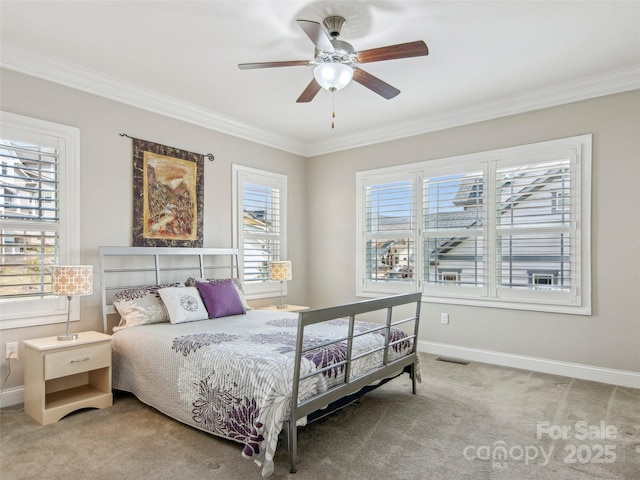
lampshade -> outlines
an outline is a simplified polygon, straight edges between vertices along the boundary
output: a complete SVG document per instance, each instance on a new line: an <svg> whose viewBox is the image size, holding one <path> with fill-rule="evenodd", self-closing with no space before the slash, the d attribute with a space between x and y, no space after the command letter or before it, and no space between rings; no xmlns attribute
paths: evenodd
<svg viewBox="0 0 640 480"><path fill-rule="evenodd" d="M292 278L292 268L291 261L274 261L269 263L269 276L270 280L279 281L290 281Z"/></svg>
<svg viewBox="0 0 640 480"><path fill-rule="evenodd" d="M318 84L323 88L334 91L339 90L347 86L353 78L354 70L349 66L342 63L322 63L314 68L314 76Z"/></svg>
<svg viewBox="0 0 640 480"><path fill-rule="evenodd" d="M93 293L93 266L54 266L53 270L52 293L58 295L72 296L89 295Z"/></svg>

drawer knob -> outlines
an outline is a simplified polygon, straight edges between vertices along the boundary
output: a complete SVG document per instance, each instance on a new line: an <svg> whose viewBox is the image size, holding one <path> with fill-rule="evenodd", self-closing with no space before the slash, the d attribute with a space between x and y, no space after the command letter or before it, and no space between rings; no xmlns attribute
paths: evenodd
<svg viewBox="0 0 640 480"><path fill-rule="evenodd" d="M89 360L91 358L89 357L84 357L84 358L73 360L70 361L71 364L84 362Z"/></svg>

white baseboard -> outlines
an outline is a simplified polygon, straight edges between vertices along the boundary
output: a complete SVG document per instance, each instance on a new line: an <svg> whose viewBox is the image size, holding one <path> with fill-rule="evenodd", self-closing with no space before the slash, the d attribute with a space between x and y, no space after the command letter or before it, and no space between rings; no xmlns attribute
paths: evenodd
<svg viewBox="0 0 640 480"><path fill-rule="evenodd" d="M422 352L467 360L551 374L640 389L640 373L629 371L604 368L580 364L524 356L439 343L418 341L418 350Z"/></svg>
<svg viewBox="0 0 640 480"><path fill-rule="evenodd" d="M0 408L6 407L18 404L24 403L24 387L23 386L2 390L0 402Z"/></svg>

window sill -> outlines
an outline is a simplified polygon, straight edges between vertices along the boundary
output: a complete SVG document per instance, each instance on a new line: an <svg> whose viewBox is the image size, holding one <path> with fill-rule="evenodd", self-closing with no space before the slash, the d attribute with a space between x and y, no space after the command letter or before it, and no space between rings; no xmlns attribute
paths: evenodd
<svg viewBox="0 0 640 480"><path fill-rule="evenodd" d="M47 316L38 316L23 318L11 318L0 320L0 330L6 330L20 328L25 328L34 327L53 324L64 323L67 321L67 316L65 312L64 314L59 314ZM80 320L71 318L72 323Z"/></svg>
<svg viewBox="0 0 640 480"><path fill-rule="evenodd" d="M576 305L564 304L542 303L540 300L536 301L515 301L512 299L507 300L474 298L444 297L431 296L423 294L422 301L430 303L447 304L480 307L507 309L551 313L582 315L589 316L592 314L590 305ZM383 292L359 291L356 296L367 298L375 298L399 293L394 291Z"/></svg>

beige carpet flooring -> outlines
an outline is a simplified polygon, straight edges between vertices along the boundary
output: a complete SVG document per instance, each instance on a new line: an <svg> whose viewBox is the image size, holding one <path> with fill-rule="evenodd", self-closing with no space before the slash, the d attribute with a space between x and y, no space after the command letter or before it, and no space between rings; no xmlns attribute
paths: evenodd
<svg viewBox="0 0 640 480"><path fill-rule="evenodd" d="M298 474L289 474L288 454L282 446L276 454L276 467L271 479L312 480L533 479L611 479L640 480L640 390L476 363L463 365L438 361L434 356L422 355L423 380L416 395L411 394L409 377L404 375L362 398L359 402L299 430L299 453ZM127 394L116 393L113 407L102 410L89 409L71 414L53 425L40 426L17 407L4 408L0 414L0 479L85 480L119 479L197 480L204 479L239 480L262 478L258 467L241 457L241 445L189 428L161 414Z"/></svg>

